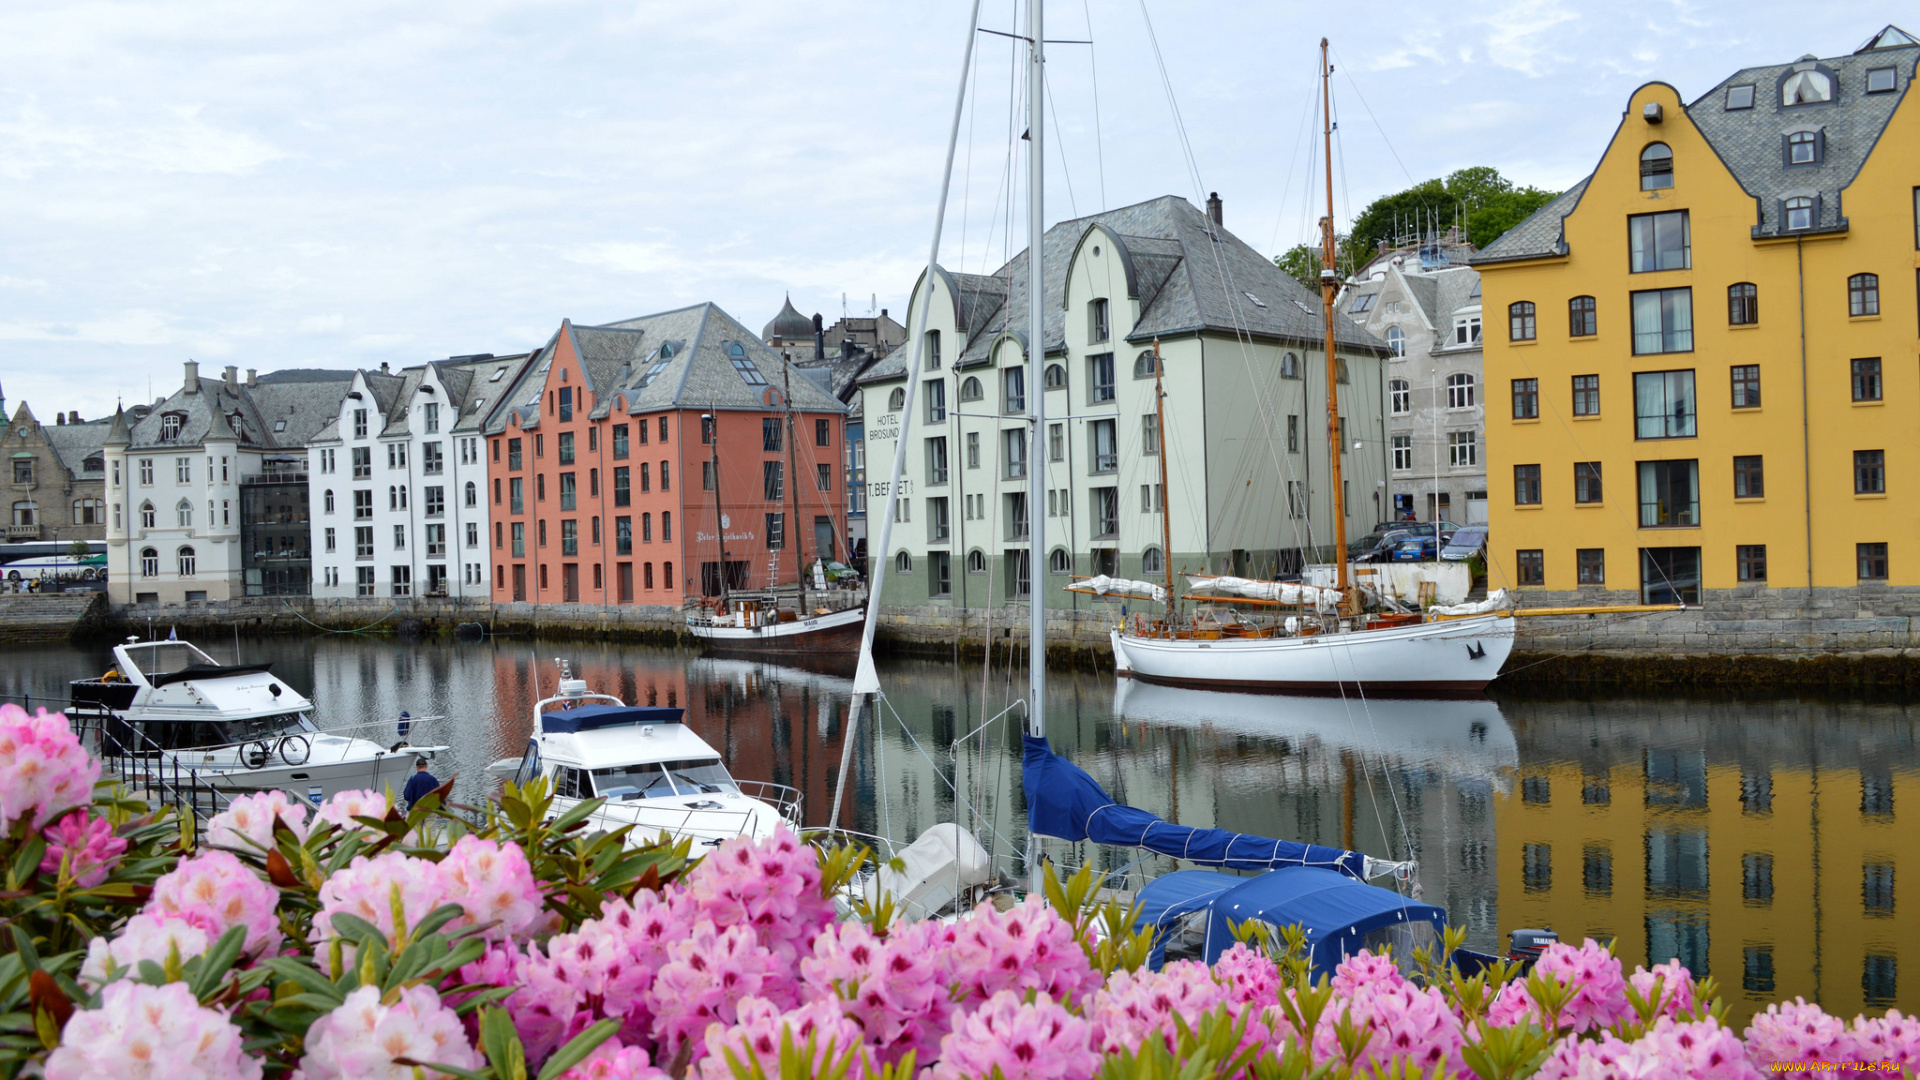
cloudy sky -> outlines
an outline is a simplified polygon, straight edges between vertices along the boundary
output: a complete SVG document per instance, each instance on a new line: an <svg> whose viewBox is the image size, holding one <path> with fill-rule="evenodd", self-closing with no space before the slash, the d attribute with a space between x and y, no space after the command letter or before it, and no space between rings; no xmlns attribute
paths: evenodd
<svg viewBox="0 0 1920 1080"><path fill-rule="evenodd" d="M209 367L398 366L458 353L519 351L545 340L562 318L597 323L711 299L756 330L790 293L804 312L901 310L927 245L967 13L966 0L655 3L512 0L290 3L267 0L73 0L0 7L0 382L10 403L96 414L173 389L185 358ZM1537 0L1472 0L1443 4L1054 0L1047 36L1094 41L1050 50L1049 221L1158 196L1222 193L1228 227L1261 251L1281 250L1312 232L1311 110L1318 37L1331 37L1336 59L1336 202L1343 219L1376 196L1466 165L1493 165L1516 181L1558 189L1585 175L1635 85L1660 78L1695 97L1741 65L1852 51L1905 6L1756 0L1627 4ZM989 270L1005 256L1013 51L1007 38L981 35L943 262ZM984 26L1014 28L1014 0L985 0ZM1178 109L1177 123L1154 59L1156 39Z"/></svg>

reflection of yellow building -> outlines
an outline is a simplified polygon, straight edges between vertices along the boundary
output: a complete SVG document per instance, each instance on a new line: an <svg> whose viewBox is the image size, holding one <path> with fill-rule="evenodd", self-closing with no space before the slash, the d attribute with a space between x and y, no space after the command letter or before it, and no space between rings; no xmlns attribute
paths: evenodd
<svg viewBox="0 0 1920 1080"><path fill-rule="evenodd" d="M1920 801L1920 776L1854 767L1765 769L1713 762L1699 749L1647 752L1641 762L1588 773L1575 763L1524 766L1514 791L1496 804L1502 927L1549 927L1567 941L1617 939L1616 952L1629 967L1679 958L1699 975L1712 974L1741 1018L1770 1001L1805 996L1841 1016L1896 1004L1899 971L1920 979L1920 945L1908 914L1903 935L1894 887L1896 867L1920 868L1920 836L1896 831L1894 809Z"/></svg>
<svg viewBox="0 0 1920 1080"><path fill-rule="evenodd" d="M1920 505L1920 457L1912 438L1920 375L1914 364L1916 255L1920 240L1920 101L1909 101L1920 45L1891 26L1853 55L1743 69L1690 104L1661 82L1639 87L1591 175L1477 256L1487 316L1485 357L1492 556L1497 582L1565 591L1587 586L1639 591L1648 603L1745 586L1797 589L1920 584L1920 551L1911 526Z"/></svg>

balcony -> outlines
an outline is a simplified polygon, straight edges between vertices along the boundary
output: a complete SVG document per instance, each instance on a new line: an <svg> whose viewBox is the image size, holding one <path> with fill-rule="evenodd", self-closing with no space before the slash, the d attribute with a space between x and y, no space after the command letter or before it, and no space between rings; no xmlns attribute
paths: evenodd
<svg viewBox="0 0 1920 1080"><path fill-rule="evenodd" d="M41 526L37 524L10 524L7 528L7 541L39 540L41 536Z"/></svg>

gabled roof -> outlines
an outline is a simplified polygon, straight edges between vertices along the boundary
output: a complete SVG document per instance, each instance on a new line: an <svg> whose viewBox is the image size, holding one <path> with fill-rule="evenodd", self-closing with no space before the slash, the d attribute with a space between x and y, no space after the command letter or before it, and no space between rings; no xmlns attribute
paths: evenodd
<svg viewBox="0 0 1920 1080"><path fill-rule="evenodd" d="M1585 189L1592 178L1590 174L1539 209L1472 257L1469 264L1474 266L1517 260L1566 255L1568 250L1564 237L1564 218L1576 208Z"/></svg>
<svg viewBox="0 0 1920 1080"><path fill-rule="evenodd" d="M92 479L104 476L104 462L90 470L85 468L86 461L101 454L113 424L111 418L78 423L56 424L50 427L42 425L37 429L75 479Z"/></svg>

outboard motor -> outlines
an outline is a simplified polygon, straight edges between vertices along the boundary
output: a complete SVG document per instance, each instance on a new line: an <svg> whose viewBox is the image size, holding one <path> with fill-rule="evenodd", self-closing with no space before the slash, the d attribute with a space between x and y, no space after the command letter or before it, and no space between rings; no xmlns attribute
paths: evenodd
<svg viewBox="0 0 1920 1080"><path fill-rule="evenodd" d="M1509 934L1509 960L1521 962L1523 974L1538 960L1546 947L1559 941L1558 934L1550 929L1517 929Z"/></svg>

